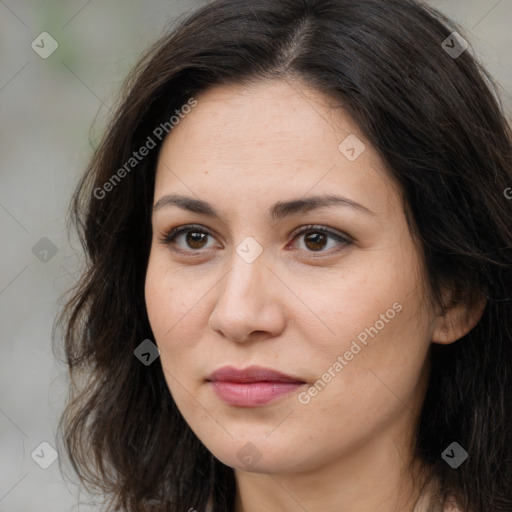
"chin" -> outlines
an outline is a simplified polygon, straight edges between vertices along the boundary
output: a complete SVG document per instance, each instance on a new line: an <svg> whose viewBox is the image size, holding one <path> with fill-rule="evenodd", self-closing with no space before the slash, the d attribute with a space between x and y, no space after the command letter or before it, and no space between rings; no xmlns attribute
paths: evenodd
<svg viewBox="0 0 512 512"><path fill-rule="evenodd" d="M236 440L230 440L229 444L222 449L218 445L214 451L208 445L207 447L211 453L224 464L236 470L257 473L270 473L274 474L285 473L290 473L312 469L305 466L310 465L302 458L298 458L296 449L292 446L288 446L280 442L275 445L268 441L254 442L247 440L242 441Z"/></svg>

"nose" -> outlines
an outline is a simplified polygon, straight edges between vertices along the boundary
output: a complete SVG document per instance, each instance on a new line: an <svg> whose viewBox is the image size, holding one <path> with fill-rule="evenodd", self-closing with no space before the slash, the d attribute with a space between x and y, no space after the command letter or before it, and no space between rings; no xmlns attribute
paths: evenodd
<svg viewBox="0 0 512 512"><path fill-rule="evenodd" d="M234 251L231 269L220 283L214 289L217 294L215 305L209 319L209 328L218 335L240 343L267 336L272 337L278 336L284 329L286 322L286 311L283 299L286 289L267 264L266 258L262 255L250 264L245 261Z"/></svg>

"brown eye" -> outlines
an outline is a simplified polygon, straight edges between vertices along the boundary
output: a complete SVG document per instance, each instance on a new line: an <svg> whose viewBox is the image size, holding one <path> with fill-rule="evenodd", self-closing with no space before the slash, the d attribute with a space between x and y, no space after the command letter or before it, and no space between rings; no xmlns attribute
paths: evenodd
<svg viewBox="0 0 512 512"><path fill-rule="evenodd" d="M199 249L203 248L209 234L202 232L192 231L188 231L185 238L187 245L193 249Z"/></svg>
<svg viewBox="0 0 512 512"><path fill-rule="evenodd" d="M310 249L314 251L320 250L324 248L327 242L328 237L323 233L311 233L305 236L305 245Z"/></svg>
<svg viewBox="0 0 512 512"><path fill-rule="evenodd" d="M334 252L329 249L341 250L352 244L352 240L347 236L332 231L322 226L315 226L309 225L294 233L293 243L297 240L302 241L302 244L298 244L300 249L306 252L313 253L319 253L320 257L324 253L328 254L329 253ZM303 245L303 248L299 246Z"/></svg>
<svg viewBox="0 0 512 512"><path fill-rule="evenodd" d="M170 246L171 249L180 252L188 252L192 253L207 248L211 248L207 245L208 241L208 237L214 238L210 233L200 226L182 226L172 230L172 231L160 240L162 244Z"/></svg>

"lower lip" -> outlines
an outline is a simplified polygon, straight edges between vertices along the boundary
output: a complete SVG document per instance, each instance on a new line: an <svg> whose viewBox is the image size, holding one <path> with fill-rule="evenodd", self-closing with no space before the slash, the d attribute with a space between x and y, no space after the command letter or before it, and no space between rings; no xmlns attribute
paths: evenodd
<svg viewBox="0 0 512 512"><path fill-rule="evenodd" d="M245 383L221 381L211 381L210 383L216 393L222 400L231 405L235 406L254 407L264 405L287 395L305 384L301 383L271 382L259 382Z"/></svg>

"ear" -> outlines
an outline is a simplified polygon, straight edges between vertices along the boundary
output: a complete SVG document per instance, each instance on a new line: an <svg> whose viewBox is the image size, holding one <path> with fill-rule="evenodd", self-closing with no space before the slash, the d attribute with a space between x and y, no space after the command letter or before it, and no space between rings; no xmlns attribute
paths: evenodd
<svg viewBox="0 0 512 512"><path fill-rule="evenodd" d="M455 291L444 294L448 296L447 306L444 311L440 312L435 320L435 325L432 337L432 342L442 344L450 344L460 339L473 329L481 319L487 303L487 298L482 295L475 299L470 304L465 300L461 300L460 295Z"/></svg>

